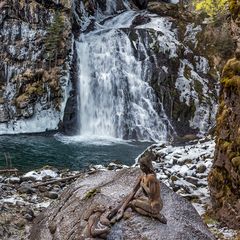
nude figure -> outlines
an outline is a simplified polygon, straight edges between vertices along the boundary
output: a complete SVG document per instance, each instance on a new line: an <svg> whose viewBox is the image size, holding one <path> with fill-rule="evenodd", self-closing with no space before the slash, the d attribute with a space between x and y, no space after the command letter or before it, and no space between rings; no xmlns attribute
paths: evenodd
<svg viewBox="0 0 240 240"><path fill-rule="evenodd" d="M120 220L123 216L124 212L127 207L130 207L139 213L146 216L152 217L156 219L165 224L167 223L166 218L160 212L163 206L163 203L160 194L160 183L157 178L152 164L152 161L156 159L155 155L152 152L148 151L142 156L141 156L139 160L140 168L144 174L138 180L133 190L122 202L121 204L111 211L112 212L108 215L108 219L112 221L116 221ZM144 193L145 197L137 197L139 189Z"/></svg>

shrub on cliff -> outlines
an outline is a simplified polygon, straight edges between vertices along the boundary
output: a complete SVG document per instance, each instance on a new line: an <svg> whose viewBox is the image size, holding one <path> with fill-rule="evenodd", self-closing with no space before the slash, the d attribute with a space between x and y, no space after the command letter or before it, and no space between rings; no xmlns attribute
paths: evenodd
<svg viewBox="0 0 240 240"><path fill-rule="evenodd" d="M226 11L227 7L228 0L194 0L194 5L197 11L203 11L207 13L211 18L215 18L217 15L221 14Z"/></svg>
<svg viewBox="0 0 240 240"><path fill-rule="evenodd" d="M45 40L45 56L47 61L48 61L50 69L53 65L56 65L58 57L61 51L61 43L63 39L64 25L64 19L60 11L56 11L52 23L47 30L47 32Z"/></svg>

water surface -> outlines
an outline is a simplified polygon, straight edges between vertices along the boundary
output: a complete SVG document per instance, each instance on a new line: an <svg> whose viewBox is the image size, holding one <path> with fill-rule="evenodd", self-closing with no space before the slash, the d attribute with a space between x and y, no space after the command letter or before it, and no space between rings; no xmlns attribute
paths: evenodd
<svg viewBox="0 0 240 240"><path fill-rule="evenodd" d="M59 169L68 168L72 170L80 170L86 168L91 164L100 164L105 165L113 161L128 165L134 164L134 159L152 143L140 142L127 142L116 139L101 139L75 137L70 138L59 135L52 135L48 136L38 135L15 135L13 136L0 136L0 168L5 167L5 160L4 153L9 153L12 160L13 166L24 172L34 169L40 168L46 165L50 165L59 168Z"/></svg>

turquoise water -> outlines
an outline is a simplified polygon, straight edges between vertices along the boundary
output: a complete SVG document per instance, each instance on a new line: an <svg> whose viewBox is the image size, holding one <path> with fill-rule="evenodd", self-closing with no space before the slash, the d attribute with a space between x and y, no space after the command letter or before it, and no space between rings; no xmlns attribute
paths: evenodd
<svg viewBox="0 0 240 240"><path fill-rule="evenodd" d="M59 135L51 135L47 136L39 135L16 135L12 136L0 136L0 168L5 167L5 160L4 153L9 153L12 160L13 166L24 172L40 168L46 165L50 165L59 168L59 169L68 168L72 170L80 170L86 168L91 164L100 164L105 165L113 161L128 165L132 165L136 157L148 147L152 143L140 142L127 142L117 139L97 139L93 137L89 138L73 137L66 137Z"/></svg>

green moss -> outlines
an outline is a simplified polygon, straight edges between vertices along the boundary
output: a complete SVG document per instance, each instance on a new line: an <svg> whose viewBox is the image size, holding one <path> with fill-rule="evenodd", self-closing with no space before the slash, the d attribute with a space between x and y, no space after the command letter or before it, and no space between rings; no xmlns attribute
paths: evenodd
<svg viewBox="0 0 240 240"><path fill-rule="evenodd" d="M240 13L240 2L239 4L237 0L228 0L229 8L229 9L231 13L234 18L238 17Z"/></svg>
<svg viewBox="0 0 240 240"><path fill-rule="evenodd" d="M222 188L224 184L224 180L225 180L223 172L218 168L213 168L209 175L208 179L209 183L212 187L216 189L220 189Z"/></svg>
<svg viewBox="0 0 240 240"><path fill-rule="evenodd" d="M201 103L203 99L203 86L201 82L197 80L194 80L194 88L195 90L198 94L198 96Z"/></svg>
<svg viewBox="0 0 240 240"><path fill-rule="evenodd" d="M232 87L240 88L240 76L234 76L230 78L228 78L226 77L221 80L221 82L223 85L223 86L227 88Z"/></svg>
<svg viewBox="0 0 240 240"><path fill-rule="evenodd" d="M238 156L239 157L234 157L231 161L234 167L238 168L240 165L240 157Z"/></svg>
<svg viewBox="0 0 240 240"><path fill-rule="evenodd" d="M98 193L100 193L100 189L94 188L96 189L92 189L86 193L83 199L85 200L89 199L93 197Z"/></svg>
<svg viewBox="0 0 240 240"><path fill-rule="evenodd" d="M228 61L225 65L223 69L222 76L223 76L223 80L227 80L232 78L233 77L237 75L239 75L240 71L240 61L235 58L229 60Z"/></svg>
<svg viewBox="0 0 240 240"><path fill-rule="evenodd" d="M36 82L31 85L27 85L29 86L26 88L25 94L28 94L26 95L31 96L33 94L39 95L39 96L43 95L44 91L41 83L40 82Z"/></svg>
<svg viewBox="0 0 240 240"><path fill-rule="evenodd" d="M231 143L227 141L223 142L223 144L221 146L222 149L226 151L227 149L231 147Z"/></svg>
<svg viewBox="0 0 240 240"><path fill-rule="evenodd" d="M23 93L25 94L23 94L18 97L17 96L16 102L18 105L23 102L29 101L28 100L29 98L27 94Z"/></svg>
<svg viewBox="0 0 240 240"><path fill-rule="evenodd" d="M209 225L213 225L218 224L218 221L210 216L206 213L203 215L203 220L205 224Z"/></svg>
<svg viewBox="0 0 240 240"><path fill-rule="evenodd" d="M187 65L185 65L184 72L184 76L188 79L192 78L191 77L191 71L192 69Z"/></svg>
<svg viewBox="0 0 240 240"><path fill-rule="evenodd" d="M225 123L228 118L229 112L226 106L225 104L223 108L221 113L220 111L217 117L217 127L218 129L222 129L225 124Z"/></svg>

